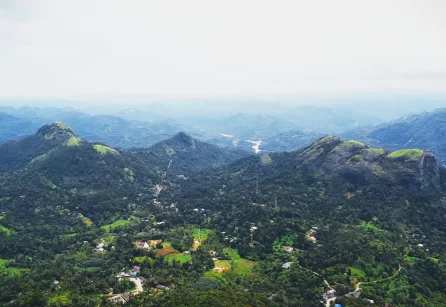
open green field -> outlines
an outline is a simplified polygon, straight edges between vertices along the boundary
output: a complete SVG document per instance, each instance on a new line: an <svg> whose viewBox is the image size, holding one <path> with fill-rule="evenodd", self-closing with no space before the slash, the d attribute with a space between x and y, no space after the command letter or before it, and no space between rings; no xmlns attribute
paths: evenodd
<svg viewBox="0 0 446 307"><path fill-rule="evenodd" d="M172 264L173 260L174 260L181 264L190 262L192 261L192 257L189 255L185 255L182 253L177 252L175 253L169 254L165 256L164 257L166 261L170 264Z"/></svg>
<svg viewBox="0 0 446 307"><path fill-rule="evenodd" d="M226 257L230 258L230 260L220 260L215 262L215 268L221 268L225 272L232 270L234 272L241 275L247 275L251 274L253 269L255 265L255 262L247 259L241 258L237 250L229 248L224 248L223 251ZM221 278L222 273L218 273L211 270L205 273L205 277L210 278Z"/></svg>
<svg viewBox="0 0 446 307"><path fill-rule="evenodd" d="M234 260L233 263L233 270L237 273L243 275L250 275L255 265L255 262L253 261L241 258L237 260Z"/></svg>
<svg viewBox="0 0 446 307"><path fill-rule="evenodd" d="M223 281L225 281L224 274L216 272L212 271L214 270L210 270L206 272L205 273L205 277L211 279ZM215 264L215 268L220 268L224 270L224 272L230 271L232 268L232 267L229 260L222 260L220 261L216 261Z"/></svg>
<svg viewBox="0 0 446 307"><path fill-rule="evenodd" d="M171 243L167 241L165 241L162 243L162 247L164 248L168 248L172 247Z"/></svg>
<svg viewBox="0 0 446 307"><path fill-rule="evenodd" d="M423 150L417 149L403 149L405 150L401 150L395 151L386 156L389 158L402 158L402 157L410 159L418 159L422 157L424 152Z"/></svg>
<svg viewBox="0 0 446 307"><path fill-rule="evenodd" d="M234 271L235 272L239 274L246 275L247 275L251 274L253 269L255 265L255 262L247 259L241 258L237 250L235 249L228 248L224 248L223 250L224 254L231 258L232 262L230 265Z"/></svg>
<svg viewBox="0 0 446 307"><path fill-rule="evenodd" d="M137 264L141 264L149 262L150 263L154 263L154 259L151 258L147 256L142 256L138 257L134 257L133 259L133 262Z"/></svg>
<svg viewBox="0 0 446 307"><path fill-rule="evenodd" d="M201 242L202 242L206 241L209 235L215 232L214 231L209 229L205 229L194 228L193 235L194 240L198 240L200 236Z"/></svg>
<svg viewBox="0 0 446 307"><path fill-rule="evenodd" d="M113 223L106 225L100 227L100 228L105 230L106 232L110 232L117 228L125 226L131 223L131 221L123 219L119 219Z"/></svg>

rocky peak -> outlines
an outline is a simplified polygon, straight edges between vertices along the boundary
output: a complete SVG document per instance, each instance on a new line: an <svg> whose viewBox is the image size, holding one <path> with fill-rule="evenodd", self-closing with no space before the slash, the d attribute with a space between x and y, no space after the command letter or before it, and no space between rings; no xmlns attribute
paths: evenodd
<svg viewBox="0 0 446 307"><path fill-rule="evenodd" d="M76 145L82 140L78 137L77 137L73 130L69 127L61 122L56 122L52 124L45 125L38 130L37 135L44 138L48 142L55 143L59 143L71 146Z"/></svg>
<svg viewBox="0 0 446 307"><path fill-rule="evenodd" d="M55 123L42 126L38 131L37 134L44 136L49 136L53 134L61 134L68 133L74 135L74 131L69 127L61 122L55 122Z"/></svg>
<svg viewBox="0 0 446 307"><path fill-rule="evenodd" d="M435 156L418 149L409 149L392 152L382 149L374 148L357 141L342 141L337 137L328 136L321 139L300 153L297 158L298 162L297 168L321 176L333 178L339 176L352 183L357 184L369 184L377 182L389 182L403 185L411 189L417 189L431 187L438 188L440 184L439 170Z"/></svg>
<svg viewBox="0 0 446 307"><path fill-rule="evenodd" d="M195 147L195 142L193 138L189 135L183 132L180 132L176 134L171 140L178 143L183 147Z"/></svg>
<svg viewBox="0 0 446 307"><path fill-rule="evenodd" d="M299 163L301 167L311 172L316 171L320 168L324 161L327 155L331 151L342 142L339 137L333 136L325 136L303 151L303 152L298 159L298 163Z"/></svg>

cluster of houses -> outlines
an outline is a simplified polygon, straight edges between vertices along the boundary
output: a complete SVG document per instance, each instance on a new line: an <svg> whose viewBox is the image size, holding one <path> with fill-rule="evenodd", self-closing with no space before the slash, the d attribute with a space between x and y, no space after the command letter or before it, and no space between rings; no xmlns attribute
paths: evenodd
<svg viewBox="0 0 446 307"><path fill-rule="evenodd" d="M98 252L102 253L106 252L105 248L105 244L106 243L102 242L98 244L94 250L96 252Z"/></svg>
<svg viewBox="0 0 446 307"><path fill-rule="evenodd" d="M115 295L109 298L109 301L115 304L120 304L122 305L128 303L130 299L131 294L129 292L125 292L125 293Z"/></svg>
<svg viewBox="0 0 446 307"><path fill-rule="evenodd" d="M119 273L115 276L120 280L126 278L128 278L136 284L137 288L133 293L138 294L143 291L142 285L146 280L142 277L138 277L141 271L141 267L136 265L128 271L124 269ZM115 304L119 304L123 305L129 302L132 293L129 292L113 295L113 288L109 289L110 296L109 301Z"/></svg>
<svg viewBox="0 0 446 307"><path fill-rule="evenodd" d="M330 289L326 291L323 295L323 299L326 300L336 297L336 290L332 289Z"/></svg>
<svg viewBox="0 0 446 307"><path fill-rule="evenodd" d="M148 241L137 241L134 243L136 249L150 250L156 247L157 245L162 243L162 240L150 240Z"/></svg>
<svg viewBox="0 0 446 307"><path fill-rule="evenodd" d="M103 253L107 252L106 247L108 246L106 245L105 244L105 243L103 239L101 239L100 243L97 245L93 251L99 253ZM116 247L112 246L111 248L113 249ZM86 241L84 241L84 243L89 243Z"/></svg>
<svg viewBox="0 0 446 307"><path fill-rule="evenodd" d="M227 232L222 232L220 233L224 236L224 240L227 241L228 239L230 243L234 242L239 239L237 237L233 237L231 238L225 233Z"/></svg>
<svg viewBox="0 0 446 307"><path fill-rule="evenodd" d="M119 279L125 278L136 277L140 274L141 270L141 268L142 267L134 265L133 268L127 271L123 269L122 272L119 273L115 276Z"/></svg>
<svg viewBox="0 0 446 307"><path fill-rule="evenodd" d="M316 237L312 236L312 234L318 231L318 227L313 226L310 231L308 235L307 236L308 240L313 243L317 243L317 241Z"/></svg>

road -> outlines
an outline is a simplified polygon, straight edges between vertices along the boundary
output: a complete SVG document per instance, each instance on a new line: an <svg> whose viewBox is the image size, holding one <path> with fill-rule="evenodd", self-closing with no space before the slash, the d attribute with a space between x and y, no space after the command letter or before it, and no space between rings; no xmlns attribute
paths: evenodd
<svg viewBox="0 0 446 307"><path fill-rule="evenodd" d="M139 278L140 277L135 278L130 278L128 279L136 285L136 291L135 289L134 293L139 294L143 292L143 287L140 279Z"/></svg>
<svg viewBox="0 0 446 307"><path fill-rule="evenodd" d="M400 264L398 264L398 268L397 272L393 275L389 277L383 279L370 282L365 282L363 283L359 282L356 286L355 292L358 292L362 290L360 287L362 285L378 283L392 279L398 276L402 268Z"/></svg>
<svg viewBox="0 0 446 307"><path fill-rule="evenodd" d="M393 275L389 277L382 279L370 282L359 282L356 286L355 291L349 294L354 294L363 290L359 287L362 285L373 284L378 283L392 279L397 277L399 274L402 268L400 264L398 264L398 268L397 272ZM326 307L330 307L331 302L336 302L334 301L338 298L336 297L335 297L327 300L326 305ZM325 280L323 281L331 288L327 281ZM314 273L320 276L320 275L314 272L312 273Z"/></svg>
<svg viewBox="0 0 446 307"><path fill-rule="evenodd" d="M331 302L336 302L334 301L338 298L335 297L333 298L328 299L326 303L326 307L330 307Z"/></svg>

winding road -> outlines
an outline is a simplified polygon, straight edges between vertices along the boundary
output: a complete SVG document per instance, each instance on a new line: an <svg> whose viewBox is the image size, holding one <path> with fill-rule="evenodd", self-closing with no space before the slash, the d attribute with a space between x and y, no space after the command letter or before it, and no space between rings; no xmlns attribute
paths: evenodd
<svg viewBox="0 0 446 307"><path fill-rule="evenodd" d="M362 290L361 285L375 284L396 278L399 274L402 268L400 264L398 264L398 268L397 272L393 275L389 277L382 279L374 281L368 282L359 282L356 286L355 291L348 294L346 295L350 295L354 296L354 294L358 293L359 295ZM335 297L333 298L328 299L325 306L328 307L330 307L331 303L336 301L337 297ZM328 284L325 280L324 278L324 282L327 284Z"/></svg>
<svg viewBox="0 0 446 307"><path fill-rule="evenodd" d="M361 285L373 284L378 283L392 279L398 276L402 268L400 264L398 264L398 268L397 272L393 275L389 277L383 279L370 282L359 282L356 286L356 288L354 292L359 292L363 289L360 288Z"/></svg>

